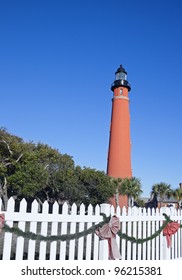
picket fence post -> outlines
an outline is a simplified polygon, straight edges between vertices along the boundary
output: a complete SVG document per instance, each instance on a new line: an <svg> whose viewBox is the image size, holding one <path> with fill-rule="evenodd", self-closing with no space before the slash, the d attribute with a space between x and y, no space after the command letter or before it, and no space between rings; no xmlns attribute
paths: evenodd
<svg viewBox="0 0 182 280"><path fill-rule="evenodd" d="M99 260L108 260L108 241L106 240L100 240L99 245ZM111 211L111 205L106 203L100 205L100 209L101 213L106 214L104 215L109 216Z"/></svg>
<svg viewBox="0 0 182 280"><path fill-rule="evenodd" d="M163 236L163 248L162 255L163 253L162 259L165 260L170 260L170 250L171 252L170 248L167 247L167 240L165 236ZM170 216L170 208L168 207L162 207L161 209L161 213L164 213Z"/></svg>

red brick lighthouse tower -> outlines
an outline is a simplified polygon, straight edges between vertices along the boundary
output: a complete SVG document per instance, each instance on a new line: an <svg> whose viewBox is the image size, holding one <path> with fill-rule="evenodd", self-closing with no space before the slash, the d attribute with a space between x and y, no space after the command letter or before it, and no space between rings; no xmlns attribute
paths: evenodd
<svg viewBox="0 0 182 280"><path fill-rule="evenodd" d="M115 80L110 87L113 92L112 105L112 110L110 131L110 135L108 156L107 171L107 175L116 178L132 178L131 159L131 151L130 128L129 98L128 94L131 88L130 84L127 80L127 73L124 68L120 65L115 74ZM128 206L127 196L121 196L120 194L118 201L119 207ZM116 204L115 196L108 201L115 206Z"/></svg>

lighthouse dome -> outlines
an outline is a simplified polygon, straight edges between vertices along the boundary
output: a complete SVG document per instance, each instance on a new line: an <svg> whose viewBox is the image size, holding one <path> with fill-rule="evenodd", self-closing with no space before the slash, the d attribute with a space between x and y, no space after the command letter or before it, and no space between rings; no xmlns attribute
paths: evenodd
<svg viewBox="0 0 182 280"><path fill-rule="evenodd" d="M125 69L124 69L122 65L120 65L120 66L115 73L115 74L123 72L122 73L128 74L127 73Z"/></svg>

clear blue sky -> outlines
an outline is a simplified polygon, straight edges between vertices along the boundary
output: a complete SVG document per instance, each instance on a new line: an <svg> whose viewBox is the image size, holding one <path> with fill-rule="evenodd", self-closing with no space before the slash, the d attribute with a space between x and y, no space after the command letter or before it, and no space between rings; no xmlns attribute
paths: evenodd
<svg viewBox="0 0 182 280"><path fill-rule="evenodd" d="M112 93L110 87L116 70L121 63L128 73L128 79L132 87L130 95L131 135L132 147L132 163L133 175L141 179L143 192L143 196L149 195L152 185L163 181L176 188L182 179L182 74L182 0L176 0L102 0L94 0L90 1L82 0L58 1L22 0L0 1L0 126L6 127L9 132L21 137L26 141L42 142L72 156L76 165L85 166L106 171Z"/></svg>

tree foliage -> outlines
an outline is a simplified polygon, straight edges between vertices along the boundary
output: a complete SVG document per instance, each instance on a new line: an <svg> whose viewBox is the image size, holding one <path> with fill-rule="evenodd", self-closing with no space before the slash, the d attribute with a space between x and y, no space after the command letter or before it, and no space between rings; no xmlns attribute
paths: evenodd
<svg viewBox="0 0 182 280"><path fill-rule="evenodd" d="M142 192L141 184L140 179L139 179L135 177L130 177L132 178L112 178L111 180L116 190L116 200L118 200L118 195L127 195L128 197L128 206L133 206L134 204L134 200L137 200L141 194ZM118 205L118 202L117 203Z"/></svg>
<svg viewBox="0 0 182 280"><path fill-rule="evenodd" d="M67 154L62 154L57 150L52 148L45 144L40 143L36 144L32 142L26 142L21 138L9 133L3 127L0 130L0 196L3 200L5 206L9 197L13 196L18 199L24 198L29 199L35 198L40 202L47 200L50 202L58 201L60 203L66 201L70 203L76 203L95 204L107 201L108 197L112 196L115 191L114 187L109 178L104 172L89 168L76 166L72 157Z"/></svg>
<svg viewBox="0 0 182 280"><path fill-rule="evenodd" d="M152 193L157 195L159 200L162 202L164 199L169 198L171 197L172 193L171 187L170 184L168 184L164 182L159 182L161 183L157 183L152 186Z"/></svg>

